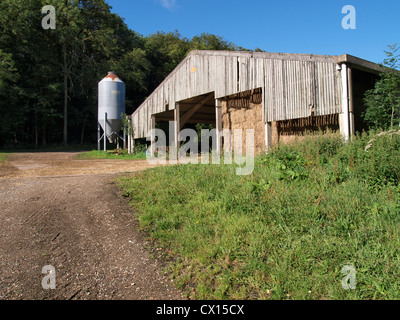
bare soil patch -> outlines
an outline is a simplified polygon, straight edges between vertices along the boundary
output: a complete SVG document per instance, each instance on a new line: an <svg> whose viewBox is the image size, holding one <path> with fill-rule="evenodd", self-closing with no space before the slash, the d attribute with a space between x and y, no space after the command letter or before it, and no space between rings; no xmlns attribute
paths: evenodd
<svg viewBox="0 0 400 320"><path fill-rule="evenodd" d="M121 198L113 181L122 172L142 170L151 167L145 160L74 160L74 153L23 153L12 155L7 163L0 167L0 299L183 299L182 294L162 271L163 262L154 257L148 250L148 244L137 228L137 222L130 206L125 199ZM42 268L47 265L53 265L56 271L56 289L43 289L42 280L45 276L42 272Z"/></svg>
<svg viewBox="0 0 400 320"><path fill-rule="evenodd" d="M107 159L85 160L75 160L76 152L45 152L43 153L17 153L9 155L8 160L1 168L0 173L0 177L27 177L50 176L80 175L97 174L112 174L122 172L131 172L143 170L155 166L150 164L145 160L121 160Z"/></svg>

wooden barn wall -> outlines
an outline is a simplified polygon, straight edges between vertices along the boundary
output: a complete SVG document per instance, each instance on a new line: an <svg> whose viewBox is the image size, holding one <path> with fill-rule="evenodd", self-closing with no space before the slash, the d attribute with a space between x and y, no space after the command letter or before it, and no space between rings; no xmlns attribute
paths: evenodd
<svg viewBox="0 0 400 320"><path fill-rule="evenodd" d="M265 87L265 120L270 121L277 121L309 117L314 106L314 115L326 115L340 112L340 81L335 62L295 60L278 58L270 59L247 56L194 54L187 57L178 66L160 85L132 115L134 138L145 138L150 127L150 119L153 114L175 109L175 102L212 92L215 92L216 99L248 90Z"/></svg>
<svg viewBox="0 0 400 320"><path fill-rule="evenodd" d="M277 121L309 117L314 108L314 115L324 115L340 113L341 85L340 75L336 68L336 64L332 63L315 61L275 60L265 60L265 93L266 117L267 121Z"/></svg>

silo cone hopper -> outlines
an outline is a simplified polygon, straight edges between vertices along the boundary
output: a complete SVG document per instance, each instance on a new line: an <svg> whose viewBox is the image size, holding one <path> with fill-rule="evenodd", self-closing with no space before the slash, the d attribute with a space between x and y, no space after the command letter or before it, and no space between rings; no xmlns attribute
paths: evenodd
<svg viewBox="0 0 400 320"><path fill-rule="evenodd" d="M98 87L98 148L100 151L100 141L104 139L104 150L106 150L106 138L110 143L117 142L118 144L119 138L123 140L125 146L125 132L123 137L118 133L121 131L122 121L122 114L125 113L125 85L123 81L119 79L115 73L111 71L106 77L99 82ZM103 134L100 138L100 127L103 131Z"/></svg>
<svg viewBox="0 0 400 320"><path fill-rule="evenodd" d="M108 119L108 113L105 118L107 117L106 122L105 119L99 119L99 122L104 133L105 132L106 132L106 136L110 144L111 143L116 143L116 139L120 136L116 133L119 132L122 124L122 120L112 119Z"/></svg>

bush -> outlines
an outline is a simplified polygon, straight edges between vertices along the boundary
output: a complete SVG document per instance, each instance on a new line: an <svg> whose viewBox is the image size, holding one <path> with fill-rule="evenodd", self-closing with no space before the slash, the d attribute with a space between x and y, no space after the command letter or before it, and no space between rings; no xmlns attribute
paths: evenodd
<svg viewBox="0 0 400 320"><path fill-rule="evenodd" d="M365 149L357 164L356 169L357 177L362 180L366 181L371 187L381 187L384 185L399 185L400 179L400 173L399 169L400 159L400 134L391 134L381 133L383 134L377 135L370 140Z"/></svg>

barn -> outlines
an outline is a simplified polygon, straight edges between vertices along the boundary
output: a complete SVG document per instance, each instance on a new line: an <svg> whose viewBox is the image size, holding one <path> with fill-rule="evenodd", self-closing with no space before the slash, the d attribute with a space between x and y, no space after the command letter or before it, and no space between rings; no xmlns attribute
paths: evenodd
<svg viewBox="0 0 400 320"><path fill-rule="evenodd" d="M254 145L256 153L262 153L277 144L288 142L307 131L324 130L339 131L346 141L358 131L365 129L361 115L365 108L362 101L365 91L373 87L382 70L379 65L347 54L338 56L303 54L196 50L189 53L186 57L136 110L130 117L132 130L129 145L132 146L135 140L146 138L151 141L150 130L155 128L157 123L165 123L174 122L174 138L171 140L175 146L179 145L178 134L181 129L187 126L199 123L213 125L216 129L216 151L222 151L223 141L220 135L223 129L253 129L255 134Z"/></svg>

